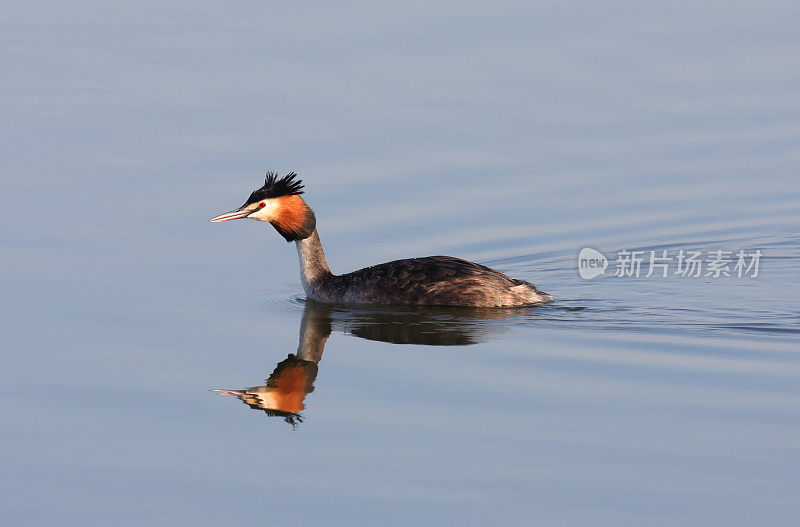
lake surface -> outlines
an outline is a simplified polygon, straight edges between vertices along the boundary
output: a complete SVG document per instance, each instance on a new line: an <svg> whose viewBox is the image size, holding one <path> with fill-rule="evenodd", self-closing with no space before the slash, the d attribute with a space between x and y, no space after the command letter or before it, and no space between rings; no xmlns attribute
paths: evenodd
<svg viewBox="0 0 800 527"><path fill-rule="evenodd" d="M1 517L6 525L313 525L797 525L800 520L800 236L800 9L794 4L671 3L657 8L610 2L481 4L276 3L232 6L213 4L9 6L2 27L2 254ZM338 273L402 257L447 254L473 260L534 283L557 299L550 305L514 310L465 310L321 305L304 301L294 250L267 225L255 222L207 223L208 218L240 205L268 170L301 173L331 268ZM609 258L605 275L586 281L578 273L578 252L588 246ZM676 275L679 251L700 251L705 265L699 277ZM731 259L727 276L707 275L709 258L720 249ZM623 251L642 251L640 276L614 276L625 268ZM737 252L760 254L758 273L735 271ZM651 252L670 257L667 277L648 272Z"/></svg>

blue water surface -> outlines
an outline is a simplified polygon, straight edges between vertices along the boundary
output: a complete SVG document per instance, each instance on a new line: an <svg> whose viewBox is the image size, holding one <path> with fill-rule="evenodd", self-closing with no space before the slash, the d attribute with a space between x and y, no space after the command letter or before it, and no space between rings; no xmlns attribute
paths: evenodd
<svg viewBox="0 0 800 527"><path fill-rule="evenodd" d="M233 3L31 3L7 6L0 28L3 70L0 85L2 340L0 396L0 517L6 525L737 525L797 525L800 520L800 279L800 66L800 9L794 2L554 3L301 2ZM537 309L472 311L318 306L304 302L294 249L265 224L249 221L210 225L206 219L241 205L268 170L300 172L332 270L342 272L397 258L443 253L473 260L534 283L557 300ZM762 251L758 276L658 276L613 276L620 251ZM578 275L577 255L588 246L611 259L605 276L586 281ZM220 396L209 389L250 389L250 393Z"/></svg>

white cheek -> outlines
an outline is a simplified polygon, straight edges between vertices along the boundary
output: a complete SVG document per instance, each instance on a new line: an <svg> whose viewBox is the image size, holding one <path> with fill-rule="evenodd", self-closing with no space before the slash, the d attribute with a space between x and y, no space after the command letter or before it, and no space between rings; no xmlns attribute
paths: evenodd
<svg viewBox="0 0 800 527"><path fill-rule="evenodd" d="M272 218L276 208L276 204L270 200L267 200L262 202L264 206L248 216L248 218L255 219L261 221L268 221Z"/></svg>

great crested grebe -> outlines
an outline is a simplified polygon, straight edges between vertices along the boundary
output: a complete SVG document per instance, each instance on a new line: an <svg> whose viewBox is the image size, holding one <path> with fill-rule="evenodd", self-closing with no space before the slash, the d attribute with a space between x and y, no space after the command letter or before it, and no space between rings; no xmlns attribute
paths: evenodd
<svg viewBox="0 0 800 527"><path fill-rule="evenodd" d="M372 266L342 275L334 275L328 267L317 231L314 212L300 196L305 188L294 172L279 179L276 173L267 172L264 186L253 192L242 207L212 218L211 223L245 218L268 222L289 242L296 242L300 263L302 284L307 296L314 300L331 303L507 307L539 304L553 301L550 295L536 289L532 283L511 278L500 272L479 264L448 256L433 256L398 260Z"/></svg>

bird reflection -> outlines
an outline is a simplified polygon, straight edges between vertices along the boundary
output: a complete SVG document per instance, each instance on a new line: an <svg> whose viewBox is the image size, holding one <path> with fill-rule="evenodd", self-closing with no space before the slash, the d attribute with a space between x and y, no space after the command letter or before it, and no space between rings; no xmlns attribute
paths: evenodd
<svg viewBox="0 0 800 527"><path fill-rule="evenodd" d="M265 385L241 389L216 389L211 391L224 395L233 395L252 408L263 411L266 415L281 417L294 428L304 420L300 412L305 409L305 396L312 392L326 341L334 330L364 339L399 344L415 344L437 346L462 346L482 342L494 335L507 331L511 321L531 318L536 308L506 309L429 307L409 306L353 306L325 304L306 299L301 322L297 351L278 363Z"/></svg>

